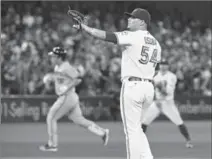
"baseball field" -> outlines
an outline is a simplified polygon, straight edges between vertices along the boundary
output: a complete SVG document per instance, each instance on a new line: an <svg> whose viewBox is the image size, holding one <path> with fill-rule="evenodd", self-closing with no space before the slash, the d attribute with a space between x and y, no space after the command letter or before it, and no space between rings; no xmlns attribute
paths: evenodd
<svg viewBox="0 0 212 159"><path fill-rule="evenodd" d="M0 158L3 159L126 159L125 142L122 124L121 122L98 122L102 126L110 129L110 138L108 146L104 147L100 139L86 130L71 123L59 123L59 152L42 152L38 150L39 145L45 143L47 139L46 126L47 125L39 123L9 124L0 124ZM148 137L155 159L211 159L211 122L207 121L187 121L186 123L193 139L194 148L191 149L185 148L184 140L175 125L167 121L160 121L152 124L148 129Z"/></svg>

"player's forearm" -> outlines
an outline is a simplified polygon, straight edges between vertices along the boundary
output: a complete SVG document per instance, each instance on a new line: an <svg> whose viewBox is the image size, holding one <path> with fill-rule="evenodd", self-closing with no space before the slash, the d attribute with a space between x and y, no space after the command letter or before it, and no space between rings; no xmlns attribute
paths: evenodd
<svg viewBox="0 0 212 159"><path fill-rule="evenodd" d="M69 85L68 86L65 92L61 93L60 96L63 95L64 95L68 92L73 88L79 84L80 84L82 80L80 79L76 79Z"/></svg>
<svg viewBox="0 0 212 159"><path fill-rule="evenodd" d="M92 36L101 40L107 41L110 42L117 43L117 39L114 33L110 32L108 32L101 30L89 27L89 26L83 24L81 25L83 30Z"/></svg>
<svg viewBox="0 0 212 159"><path fill-rule="evenodd" d="M55 78L64 76L65 75L59 72L51 72L53 73L48 73L44 76L43 81L44 83L48 83L49 82L54 81Z"/></svg>
<svg viewBox="0 0 212 159"><path fill-rule="evenodd" d="M106 31L101 30L89 27L89 26L83 24L81 25L83 30L87 32L89 34L99 39L104 40L106 39Z"/></svg>

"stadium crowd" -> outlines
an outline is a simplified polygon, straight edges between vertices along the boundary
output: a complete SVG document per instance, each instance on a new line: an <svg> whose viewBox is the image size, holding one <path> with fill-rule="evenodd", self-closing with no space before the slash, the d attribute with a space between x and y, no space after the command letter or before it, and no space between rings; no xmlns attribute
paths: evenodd
<svg viewBox="0 0 212 159"><path fill-rule="evenodd" d="M63 46L68 52L69 61L76 65L83 65L85 72L83 83L78 88L80 95L87 95L91 96L100 95L106 95L112 91L119 91L121 85L120 76L121 48L112 44L97 40L72 28L72 22L68 16L64 13L55 11L48 14L44 7L33 7L33 5L29 5L19 14L18 8L13 6L8 7L7 11L2 13L1 51L1 64L2 94L54 94L54 89L53 84L44 86L42 79L46 72L54 71L47 54L54 46ZM183 94L193 94L211 96L211 31L210 26L203 28L199 20L191 21L185 24L178 20L173 21L169 16L160 21L152 21L151 33L156 36L162 47L162 54L164 58L167 58L170 63L170 69L177 74L178 80L176 92ZM98 28L110 31L122 31L126 26L126 22L124 18L112 11L102 14L101 10L94 9L90 11L83 11L83 6L80 11L87 14L89 21L89 25Z"/></svg>

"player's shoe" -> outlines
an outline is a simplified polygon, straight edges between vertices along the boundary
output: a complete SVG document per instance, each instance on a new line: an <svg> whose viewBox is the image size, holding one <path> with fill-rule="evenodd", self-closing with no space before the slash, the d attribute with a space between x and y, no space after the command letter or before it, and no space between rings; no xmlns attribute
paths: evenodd
<svg viewBox="0 0 212 159"><path fill-rule="evenodd" d="M190 141L187 141L186 144L186 148L193 148L194 147L193 144L192 145Z"/></svg>
<svg viewBox="0 0 212 159"><path fill-rule="evenodd" d="M109 129L106 129L105 132L104 136L102 138L104 146L106 146L108 144L109 136Z"/></svg>
<svg viewBox="0 0 212 159"><path fill-rule="evenodd" d="M39 147L39 148L41 151L54 152L58 151L58 148L53 146L48 146L50 145L46 144Z"/></svg>

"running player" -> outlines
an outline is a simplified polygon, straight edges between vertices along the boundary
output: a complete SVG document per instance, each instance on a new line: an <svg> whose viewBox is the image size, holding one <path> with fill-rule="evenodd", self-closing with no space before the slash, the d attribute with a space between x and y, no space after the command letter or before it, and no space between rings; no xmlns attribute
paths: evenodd
<svg viewBox="0 0 212 159"><path fill-rule="evenodd" d="M55 66L54 73L49 73L45 75L43 79L44 83L48 83L53 80L55 84L55 90L58 97L56 101L50 109L47 116L47 123L48 137L49 137L47 145L40 146L40 150L45 151L57 151L58 141L57 125L57 121L66 114L70 112L69 117L74 123L86 128L93 133L101 137L106 146L108 141L109 135L109 130L100 127L93 122L88 120L84 118L81 111L80 106L79 98L75 91L75 86L79 84L82 81L79 79L81 72L70 64L66 59L66 52L63 48L55 47L49 54L51 57L51 61Z"/></svg>
<svg viewBox="0 0 212 159"><path fill-rule="evenodd" d="M153 37L147 29L150 25L150 20L151 18L149 13L146 9L137 8L131 13L124 13L128 18L128 27L126 31L120 32L109 32L93 28L92 28L82 23L73 26L76 28L80 28L89 34L99 39L115 43L124 47L122 54L121 78L122 82L121 95L120 99L121 107L120 109L126 138L127 155L127 159L153 159L153 158L147 138L144 132L140 128L143 111L149 107L153 100L154 94L154 88L152 83L153 77L155 73L155 68L157 64L160 60L161 54L161 49L160 45L157 40Z"/></svg>
<svg viewBox="0 0 212 159"><path fill-rule="evenodd" d="M163 60L160 64L160 69L158 73L155 77L154 79L155 87L155 100L152 105L148 108L144 116L143 121L142 128L145 133L147 128L147 127L160 113L161 112L169 118L173 123L177 125L181 133L184 137L186 140L186 147L190 148L194 147L193 146L190 141L191 141L190 136L187 129L174 102L174 95L175 87L177 80L177 78L175 74L169 71L168 61Z"/></svg>

